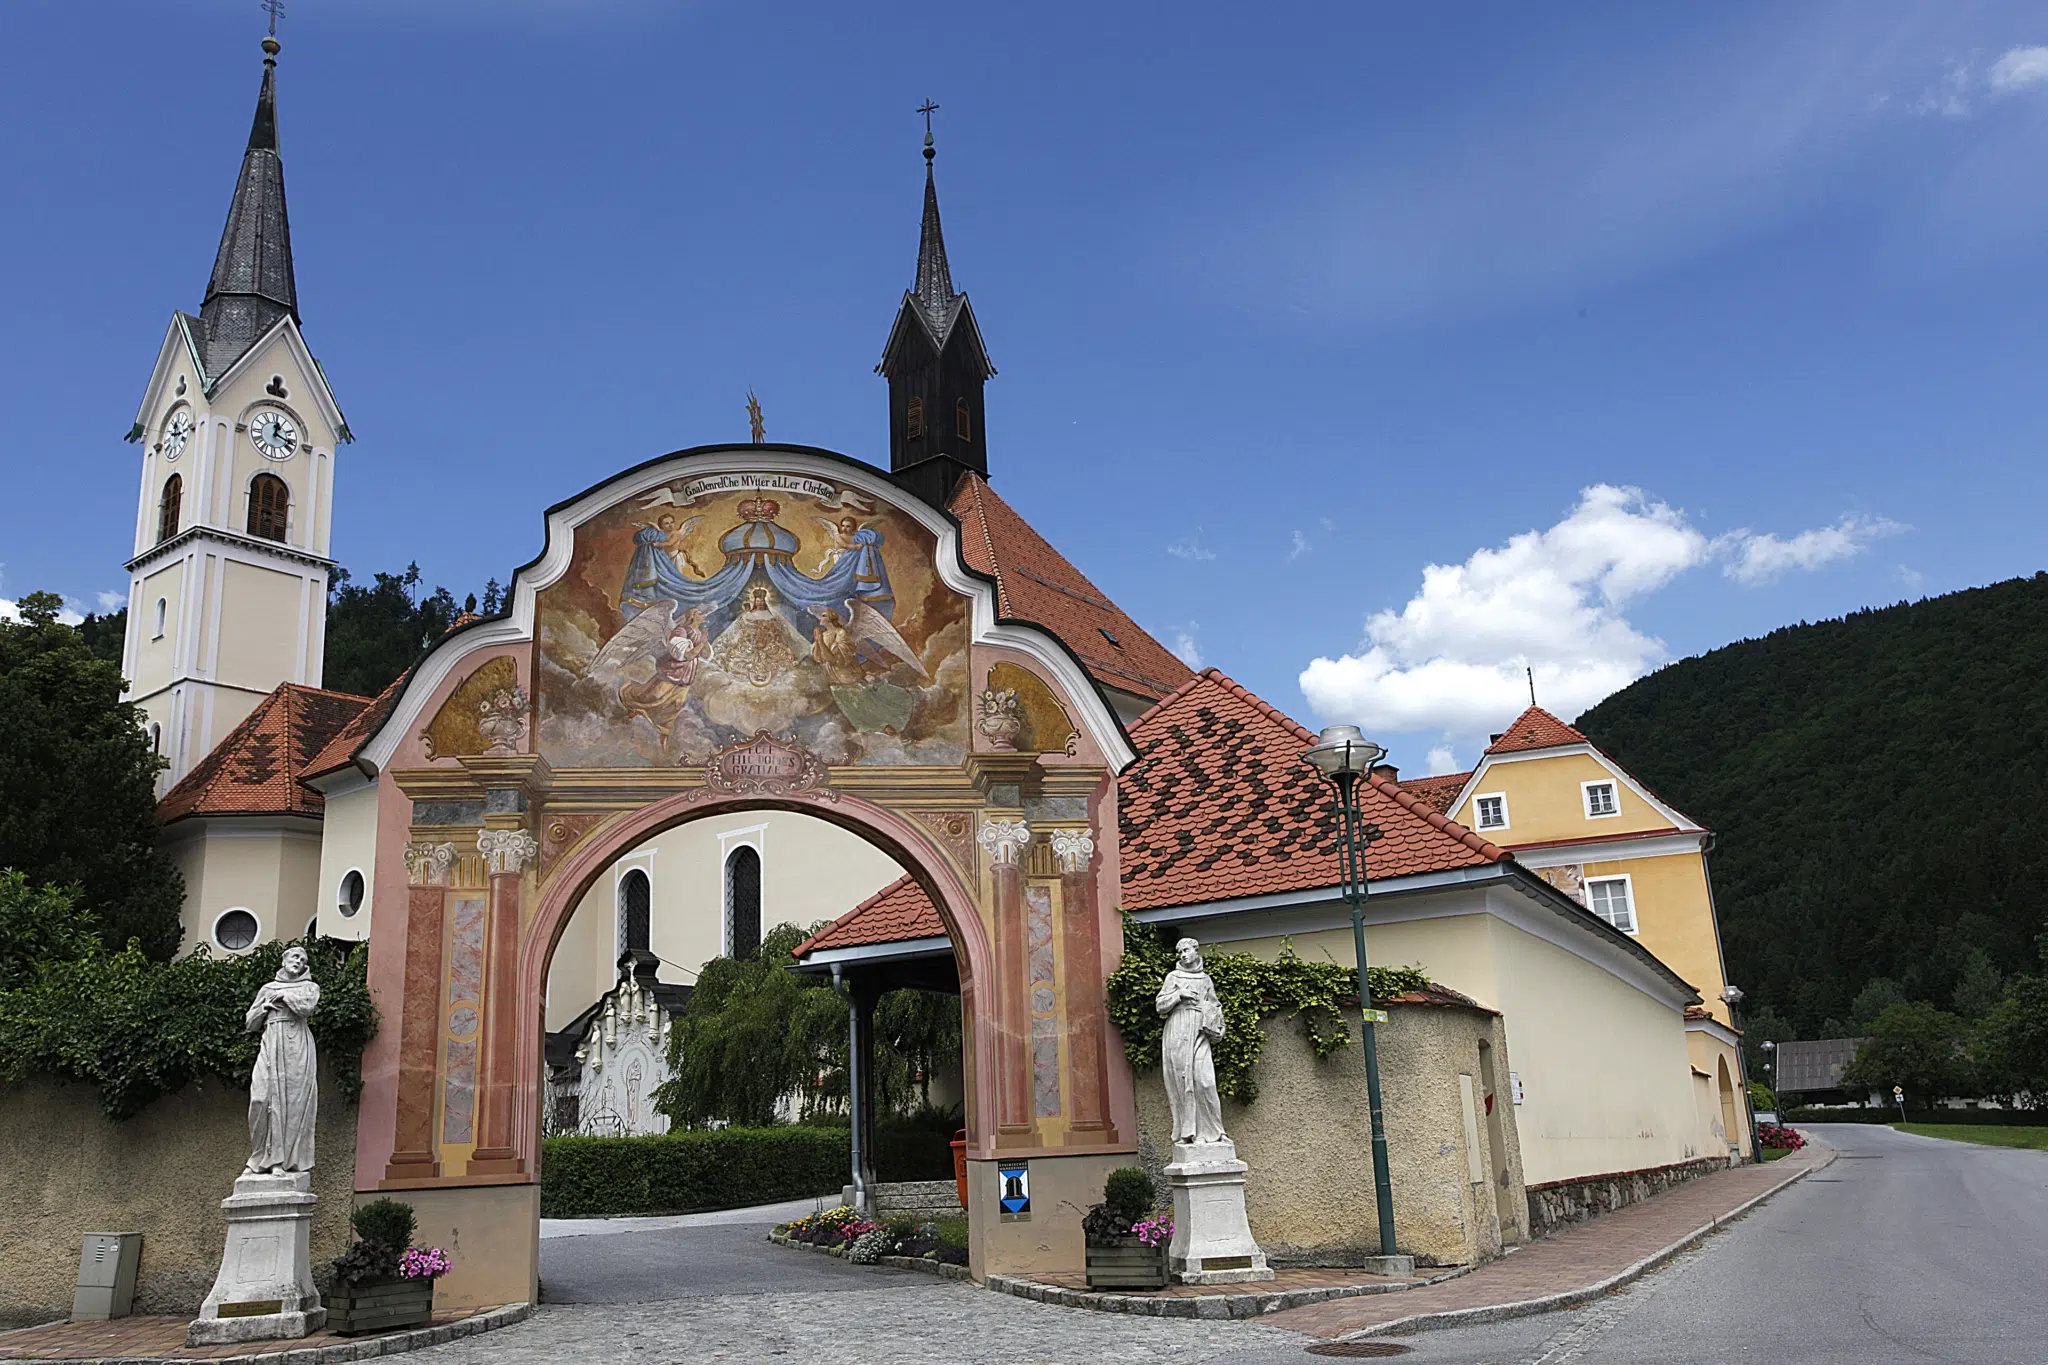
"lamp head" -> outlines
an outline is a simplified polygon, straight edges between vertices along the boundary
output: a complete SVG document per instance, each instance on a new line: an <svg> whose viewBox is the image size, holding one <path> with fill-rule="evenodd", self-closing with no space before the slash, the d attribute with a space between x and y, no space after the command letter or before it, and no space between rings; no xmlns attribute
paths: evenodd
<svg viewBox="0 0 2048 1365"><path fill-rule="evenodd" d="M1738 987L1731 984L1725 987L1720 994L1724 1002L1730 1005L1738 1004L1744 997L1744 992Z"/></svg>
<svg viewBox="0 0 2048 1365"><path fill-rule="evenodd" d="M1365 738L1358 727L1350 725L1325 727L1314 745L1304 752L1303 759L1325 777L1335 781L1352 781L1364 776L1388 754L1385 748Z"/></svg>

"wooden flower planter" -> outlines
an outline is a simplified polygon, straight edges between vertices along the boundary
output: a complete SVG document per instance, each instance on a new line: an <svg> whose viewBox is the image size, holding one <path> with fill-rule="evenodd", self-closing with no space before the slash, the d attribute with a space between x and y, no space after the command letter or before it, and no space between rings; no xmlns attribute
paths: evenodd
<svg viewBox="0 0 2048 1365"><path fill-rule="evenodd" d="M379 1333L429 1325L432 1316L434 1280L425 1278L388 1278L351 1285L336 1283L327 1298L328 1326L341 1335Z"/></svg>
<svg viewBox="0 0 2048 1365"><path fill-rule="evenodd" d="M1114 1245L1087 1244L1085 1251L1085 1268L1088 1287L1092 1290L1158 1290L1168 1283L1166 1246L1148 1247L1133 1238Z"/></svg>

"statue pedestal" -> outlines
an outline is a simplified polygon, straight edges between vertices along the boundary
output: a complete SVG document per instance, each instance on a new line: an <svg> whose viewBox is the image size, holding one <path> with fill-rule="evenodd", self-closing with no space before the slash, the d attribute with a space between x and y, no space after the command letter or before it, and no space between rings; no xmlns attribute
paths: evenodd
<svg viewBox="0 0 2048 1365"><path fill-rule="evenodd" d="M233 1194L221 1202L227 1218L226 1244L218 1277L197 1318L188 1326L188 1345L197 1346L304 1337L324 1326L326 1313L313 1283L310 1248L310 1223L318 1197L311 1193L309 1173L244 1174L236 1180Z"/></svg>
<svg viewBox="0 0 2048 1365"><path fill-rule="evenodd" d="M1227 1139L1213 1143L1174 1143L1174 1161L1164 1169L1171 1187L1175 1230L1169 1248L1168 1269L1175 1281L1192 1284L1223 1284L1270 1280L1275 1276L1249 1231L1244 1200L1246 1164L1238 1160L1233 1142Z"/></svg>

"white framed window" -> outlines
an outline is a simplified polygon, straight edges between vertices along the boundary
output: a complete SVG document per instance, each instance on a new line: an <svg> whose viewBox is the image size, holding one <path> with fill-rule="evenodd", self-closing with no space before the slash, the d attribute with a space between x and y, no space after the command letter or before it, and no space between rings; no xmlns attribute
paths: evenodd
<svg viewBox="0 0 2048 1365"><path fill-rule="evenodd" d="M1611 877L1590 878L1585 881L1586 904L1592 912L1615 928L1630 934L1636 933L1636 919L1633 904L1631 878L1625 874Z"/></svg>
<svg viewBox="0 0 2048 1365"><path fill-rule="evenodd" d="M1475 828L1482 831L1507 829L1509 825L1507 798L1503 793L1481 794L1474 798Z"/></svg>
<svg viewBox="0 0 2048 1365"><path fill-rule="evenodd" d="M342 918L351 918L360 911L366 899L366 881L360 869L351 869L341 878L337 895L337 911Z"/></svg>
<svg viewBox="0 0 2048 1365"><path fill-rule="evenodd" d="M1585 816L1590 819L1611 817L1619 815L1618 784L1612 779L1581 782Z"/></svg>
<svg viewBox="0 0 2048 1365"><path fill-rule="evenodd" d="M252 912L244 908L236 907L223 912L216 920L212 929L213 942L222 949L231 952L245 951L254 945L260 932L259 922Z"/></svg>

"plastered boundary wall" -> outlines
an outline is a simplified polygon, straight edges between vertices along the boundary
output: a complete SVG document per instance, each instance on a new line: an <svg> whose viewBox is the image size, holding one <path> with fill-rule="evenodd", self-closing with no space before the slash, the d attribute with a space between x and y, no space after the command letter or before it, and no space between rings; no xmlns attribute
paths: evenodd
<svg viewBox="0 0 2048 1365"><path fill-rule="evenodd" d="M247 1092L211 1078L153 1102L134 1118L117 1122L103 1117L95 1086L38 1079L0 1089L0 1329L69 1317L83 1236L86 1232L141 1232L143 1239L134 1310L138 1314L194 1314L215 1280L226 1240L221 1206L248 1156ZM323 1067L312 1189L319 1197L312 1229L312 1255L325 1290L324 1263L343 1252L349 1237L356 1117Z"/></svg>
<svg viewBox="0 0 2048 1365"><path fill-rule="evenodd" d="M1460 1007L1389 1004L1389 1022L1377 1028L1398 1249L1432 1264L1471 1265L1496 1258L1504 1245L1528 1241L1527 1208L1514 1108L1504 1090L1509 1064L1502 1022L1490 1012ZM1250 1106L1224 1101L1224 1124L1247 1167L1246 1206L1252 1233L1273 1264L1343 1266L1379 1252L1368 1099L1356 1008L1345 1012L1351 1042L1328 1059L1317 1059L1299 1019L1276 1015L1261 1022L1265 1040L1254 1074L1260 1093ZM1163 1191L1163 1166L1170 1161L1170 1111L1156 1067L1137 1076L1141 1154ZM1472 1077L1481 1183L1472 1181L1460 1075ZM1479 1042L1491 1044L1493 1070L1502 1088L1492 1126L1484 1112Z"/></svg>

